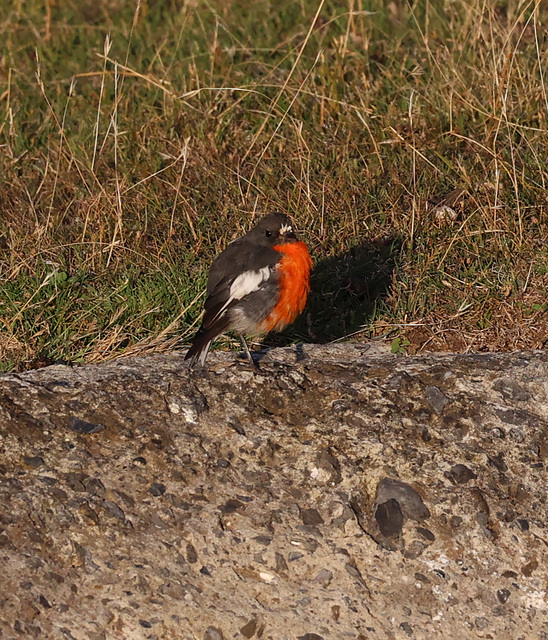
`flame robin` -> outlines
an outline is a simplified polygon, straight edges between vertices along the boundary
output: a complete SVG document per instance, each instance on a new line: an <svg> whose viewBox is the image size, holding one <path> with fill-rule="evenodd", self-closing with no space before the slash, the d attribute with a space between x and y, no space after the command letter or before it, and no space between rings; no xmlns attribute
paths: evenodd
<svg viewBox="0 0 548 640"><path fill-rule="evenodd" d="M247 234L231 243L214 261L209 272L203 321L186 356L194 364L204 365L212 341L225 332L231 330L239 334L249 361L254 364L244 336L254 337L273 331L280 331L293 322L304 309L310 288L309 279L312 262L306 245L298 239L292 227L290 219L284 213L271 213L262 218Z"/></svg>

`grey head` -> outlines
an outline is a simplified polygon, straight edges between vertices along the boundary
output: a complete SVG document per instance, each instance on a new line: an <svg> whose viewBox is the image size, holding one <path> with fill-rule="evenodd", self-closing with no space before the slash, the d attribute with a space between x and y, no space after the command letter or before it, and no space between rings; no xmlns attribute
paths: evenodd
<svg viewBox="0 0 548 640"><path fill-rule="evenodd" d="M293 229L291 221L287 215L279 212L273 212L263 217L244 237L246 241L251 241L258 246L267 247L273 247L280 244L297 241L297 237Z"/></svg>

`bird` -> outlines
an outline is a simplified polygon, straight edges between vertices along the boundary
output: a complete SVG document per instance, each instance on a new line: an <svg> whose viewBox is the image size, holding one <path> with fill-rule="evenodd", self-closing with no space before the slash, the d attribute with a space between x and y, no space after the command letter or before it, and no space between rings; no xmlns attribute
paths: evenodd
<svg viewBox="0 0 548 640"><path fill-rule="evenodd" d="M288 215L280 212L273 212L262 217L256 225L242 237L232 242L216 258L209 269L203 320L185 357L192 365L204 366L212 342L224 332L233 331L239 334L247 359L256 367L244 337L256 337L272 331L281 331L295 320L304 309L310 289L310 274L313 264L306 244L298 239Z"/></svg>

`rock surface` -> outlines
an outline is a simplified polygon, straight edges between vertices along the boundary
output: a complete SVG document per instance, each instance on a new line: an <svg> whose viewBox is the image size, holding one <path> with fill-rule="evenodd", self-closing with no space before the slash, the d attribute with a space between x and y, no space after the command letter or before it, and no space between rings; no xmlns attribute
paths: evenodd
<svg viewBox="0 0 548 640"><path fill-rule="evenodd" d="M180 354L148 357L77 368L56 366L19 375L0 375L0 638L227 640L234 637L280 640L475 638L548 640L547 563L548 352L403 358L369 350L366 344L273 350L263 358L259 374L231 354L211 354L208 375L189 372Z"/></svg>

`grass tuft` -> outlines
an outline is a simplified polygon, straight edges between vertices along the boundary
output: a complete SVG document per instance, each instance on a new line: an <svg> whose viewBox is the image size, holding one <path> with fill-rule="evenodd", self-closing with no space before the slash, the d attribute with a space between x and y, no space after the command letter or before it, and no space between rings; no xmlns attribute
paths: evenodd
<svg viewBox="0 0 548 640"><path fill-rule="evenodd" d="M0 37L4 45L0 61L0 368L19 369L58 360L92 361L187 344L199 321L207 268L214 256L263 212L281 208L294 218L315 258L313 289L306 314L291 328L268 342L386 339L396 352L430 350L478 351L541 348L548 344L548 223L546 135L548 131L547 45L548 8L539 2L434 1L422 3L351 0L198 3L107 0L77 3L31 0L0 5Z"/></svg>

